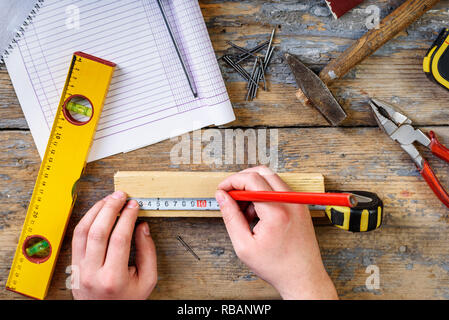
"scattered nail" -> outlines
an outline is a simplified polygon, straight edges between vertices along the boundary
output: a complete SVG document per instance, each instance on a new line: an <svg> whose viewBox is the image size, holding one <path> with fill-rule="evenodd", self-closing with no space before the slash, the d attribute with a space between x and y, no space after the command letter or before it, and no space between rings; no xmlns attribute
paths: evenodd
<svg viewBox="0 0 449 320"><path fill-rule="evenodd" d="M226 42L236 49L244 53L236 57L235 56L225 55L219 58L218 60L223 60L247 81L247 92L245 98L246 101L250 101L256 98L259 87L259 82L263 80L263 90L267 92L267 86L265 74L274 51L273 41L275 33L275 29L273 29L270 36L269 40L251 49L243 48L229 41ZM240 63L250 57L256 58L255 59L251 74L242 67ZM255 54L265 48L267 47L265 55L261 57Z"/></svg>
<svg viewBox="0 0 449 320"><path fill-rule="evenodd" d="M182 239L180 235L179 235L176 237L178 241L180 241L183 246L199 261L200 261L200 258L199 257L187 243Z"/></svg>

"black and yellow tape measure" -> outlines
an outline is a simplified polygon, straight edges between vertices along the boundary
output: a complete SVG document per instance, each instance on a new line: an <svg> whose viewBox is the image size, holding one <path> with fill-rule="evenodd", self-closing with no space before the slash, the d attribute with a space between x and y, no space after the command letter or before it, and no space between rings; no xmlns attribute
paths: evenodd
<svg viewBox="0 0 449 320"><path fill-rule="evenodd" d="M333 225L342 229L354 232L364 232L376 229L381 226L383 213L383 202L376 194L362 191L349 191L349 193L362 196L366 201L359 201L357 206L351 208L338 206L324 206L312 205L308 208L313 211L324 211ZM163 212L184 210L197 211L220 211L219 205L215 198L183 198L179 197L171 198L145 198L133 197L139 204L141 210L154 212L154 214L145 216L160 217L170 217ZM341 191L331 191L333 192L346 193Z"/></svg>
<svg viewBox="0 0 449 320"><path fill-rule="evenodd" d="M328 206L325 208L325 212L333 225L344 230L355 232L363 232L375 230L381 226L383 219L383 202L376 194L363 191L346 191L349 193L356 194L371 199L369 202L359 202L357 206L351 208L349 207Z"/></svg>
<svg viewBox="0 0 449 320"><path fill-rule="evenodd" d="M428 78L437 83L443 87L449 90L449 29L445 27L440 33L438 37L435 41L432 46L428 51L424 59L423 64L423 69L426 74Z"/></svg>

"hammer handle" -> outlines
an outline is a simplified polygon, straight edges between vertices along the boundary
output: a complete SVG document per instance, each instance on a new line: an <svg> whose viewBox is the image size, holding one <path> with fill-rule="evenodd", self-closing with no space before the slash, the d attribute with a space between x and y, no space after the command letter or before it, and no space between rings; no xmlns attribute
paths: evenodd
<svg viewBox="0 0 449 320"><path fill-rule="evenodd" d="M378 49L404 29L410 25L438 2L440 0L408 0L389 15L381 21L379 29L373 29L366 33L363 37L358 40L346 50L338 57L330 62L320 73L320 77L326 85L342 77L355 66Z"/></svg>

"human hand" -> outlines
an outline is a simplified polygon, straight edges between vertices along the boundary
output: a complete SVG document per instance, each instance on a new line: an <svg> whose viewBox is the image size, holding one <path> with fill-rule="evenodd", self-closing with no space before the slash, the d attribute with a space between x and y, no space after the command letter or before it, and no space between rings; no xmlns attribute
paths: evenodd
<svg viewBox="0 0 449 320"><path fill-rule="evenodd" d="M232 190L269 191L292 191L282 179L266 167L262 166L244 170L229 177L219 184L216 194L227 230L237 255L253 272L276 288L284 299L337 299L338 297L334 286L324 267L310 214L307 206L303 205L267 202L242 202L238 203L226 192ZM251 231L250 225L256 218L260 219Z"/></svg>
<svg viewBox="0 0 449 320"><path fill-rule="evenodd" d="M128 266L131 242L133 231L137 218L139 208L138 203L134 200L129 201L124 209L127 194L117 191L98 202L86 213L75 228L72 243L72 266L78 266L80 288L73 288L72 292L75 299L146 299L151 293L157 282L157 271L155 247L151 237L148 224L143 221L136 229L135 235L136 251L136 266ZM116 219L120 212L120 218Z"/></svg>

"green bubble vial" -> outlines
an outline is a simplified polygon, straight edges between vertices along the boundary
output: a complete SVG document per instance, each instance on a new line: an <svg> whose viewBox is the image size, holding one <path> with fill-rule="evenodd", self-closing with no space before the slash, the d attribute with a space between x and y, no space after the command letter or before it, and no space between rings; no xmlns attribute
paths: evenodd
<svg viewBox="0 0 449 320"><path fill-rule="evenodd" d="M27 248L26 247L26 251L27 255L31 257L32 256L41 254L46 252L49 247L49 243L45 240L42 240Z"/></svg>
<svg viewBox="0 0 449 320"><path fill-rule="evenodd" d="M71 101L67 103L66 108L68 110L84 116L91 117L92 115L92 109L86 106Z"/></svg>

